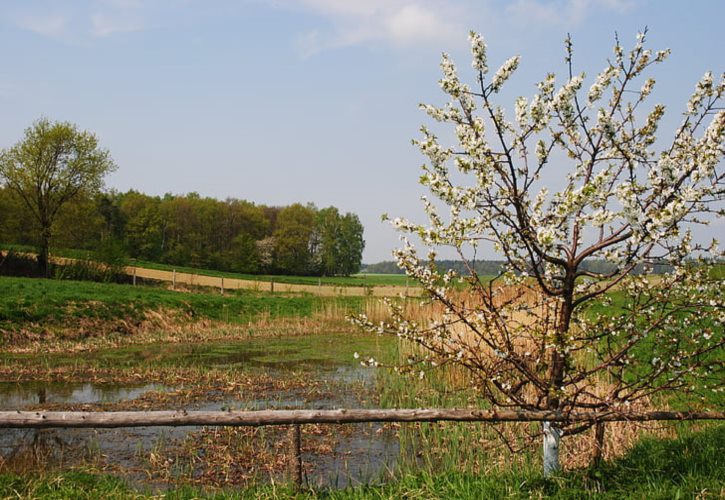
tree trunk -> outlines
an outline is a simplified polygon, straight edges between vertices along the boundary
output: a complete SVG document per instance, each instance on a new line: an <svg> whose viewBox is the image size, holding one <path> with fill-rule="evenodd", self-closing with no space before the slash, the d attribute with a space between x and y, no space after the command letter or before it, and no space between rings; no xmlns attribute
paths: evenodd
<svg viewBox="0 0 725 500"><path fill-rule="evenodd" d="M562 431L555 423L549 422L543 422L543 459L544 477L550 477L555 475L560 471L559 448Z"/></svg>
<svg viewBox="0 0 725 500"><path fill-rule="evenodd" d="M547 406L548 411L559 412L561 408L560 393L563 389L565 371L568 360L568 355L565 349L565 339L569 331L573 308L573 290L574 276L573 272L568 271L563 303L556 326L555 339L555 347L552 353L551 366L549 376L550 385ZM544 477L550 477L560 472L559 447L563 432L559 424L547 421L543 423L543 461Z"/></svg>
<svg viewBox="0 0 725 500"><path fill-rule="evenodd" d="M38 264L42 273L45 278L50 278L49 253L50 240L51 236L50 229L49 227L44 227L41 231L41 240L40 249L38 257Z"/></svg>

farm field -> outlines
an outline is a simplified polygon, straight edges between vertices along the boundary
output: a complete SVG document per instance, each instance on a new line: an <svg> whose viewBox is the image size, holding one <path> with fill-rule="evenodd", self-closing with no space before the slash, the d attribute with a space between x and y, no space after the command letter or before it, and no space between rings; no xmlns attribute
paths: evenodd
<svg viewBox="0 0 725 500"><path fill-rule="evenodd" d="M200 291L177 292L152 287L0 277L0 323L5 342L0 360L0 408L5 409L93 410L224 409L375 407L467 407L478 405L475 395L462 384L462 374L454 369L432 372L423 380L361 365L356 357L373 357L384 365L401 362L407 349L394 338L358 333L344 318L351 312L381 313L372 299L238 292L222 295ZM497 432L524 434L530 424L485 425L442 423L438 424L303 426L303 453L308 491L298 497L363 498L506 496L523 498L544 496L610 498L631 497L667 498L713 491L715 499L725 486L725 467L719 454L725 435L725 426L708 424L611 425L608 461L598 468L588 468L591 436L587 434L571 444L563 460L570 472L548 481L541 476L538 446L521 442L522 450L514 452L499 445ZM172 499L218 494L226 498L279 498L297 495L286 486L285 428L197 428L89 430L6 431L0 441L0 496L50 497L65 496L124 498L165 492ZM636 482L620 480L633 470L641 471ZM672 455L690 458L672 461Z"/></svg>
<svg viewBox="0 0 725 500"><path fill-rule="evenodd" d="M149 269L167 271L174 271L205 276L229 278L265 282L270 282L290 284L345 286L365 287L370 286L416 286L403 274L386 274L362 273L349 276L320 277L312 276L264 275L258 275L228 272L185 266L180 266L133 259L126 264ZM93 252L81 250L65 249L56 249L52 254L58 257L83 260L93 260L94 256ZM34 247L17 245L0 244L0 249L33 254L37 251Z"/></svg>

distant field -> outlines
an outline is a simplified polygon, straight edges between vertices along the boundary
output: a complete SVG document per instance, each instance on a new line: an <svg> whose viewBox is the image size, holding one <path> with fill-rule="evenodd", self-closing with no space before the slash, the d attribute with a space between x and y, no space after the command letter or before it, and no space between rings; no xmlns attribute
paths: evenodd
<svg viewBox="0 0 725 500"><path fill-rule="evenodd" d="M357 274L346 277L289 276L285 275L258 275L235 273L158 263L137 260L129 263L138 267L168 271L175 270L179 272L209 276L242 279L246 280L292 284L315 285L319 284L337 286L407 286L416 286L405 275L385 274Z"/></svg>
<svg viewBox="0 0 725 500"><path fill-rule="evenodd" d="M170 271L175 270L179 272L209 276L267 282L291 284L345 286L415 286L414 282L410 281L404 274L358 274L347 277L327 277L272 275L257 275L219 271L139 260L129 259L128 265L158 270ZM60 249L52 251L52 255L74 259L80 259L89 260L93 258L93 252L83 250ZM29 253L35 253L35 249L29 246L0 244L0 249Z"/></svg>

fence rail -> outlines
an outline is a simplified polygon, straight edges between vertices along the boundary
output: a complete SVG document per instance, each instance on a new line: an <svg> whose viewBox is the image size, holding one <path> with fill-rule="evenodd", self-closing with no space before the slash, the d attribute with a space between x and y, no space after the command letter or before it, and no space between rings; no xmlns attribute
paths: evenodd
<svg viewBox="0 0 725 500"><path fill-rule="evenodd" d="M522 422L545 421L574 422L596 422L598 436L604 432L604 422L623 421L644 421L725 420L725 412L665 411L654 411L638 413L599 412L563 413L547 411L529 411L461 409L340 409L336 410L268 410L246 411L142 411L108 412L14 411L0 411L0 428L108 428L162 426L246 426L289 425L289 452L287 465L290 479L298 489L303 485L303 468L301 446L301 424L339 424L381 422L435 422L446 421L469 422ZM595 460L602 460L602 439L598 438Z"/></svg>
<svg viewBox="0 0 725 500"><path fill-rule="evenodd" d="M565 413L546 411L480 410L475 409L339 409L335 410L266 410L244 411L144 411L98 412L28 411L0 411L0 428L101 428L167 426L251 426L313 424L333 424L383 422L432 422L447 421L470 422L533 422L537 421L566 422L659 421L708 420L725 420L725 412L663 411L654 411L638 413L596 412Z"/></svg>

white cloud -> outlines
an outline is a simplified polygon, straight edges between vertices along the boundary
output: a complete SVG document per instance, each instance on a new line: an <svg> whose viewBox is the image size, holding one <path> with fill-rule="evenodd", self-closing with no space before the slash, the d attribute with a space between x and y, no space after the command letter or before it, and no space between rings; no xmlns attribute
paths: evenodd
<svg viewBox="0 0 725 500"><path fill-rule="evenodd" d="M58 37L63 35L66 31L68 20L67 16L63 15L26 15L16 18L16 24L20 27L44 36L51 37Z"/></svg>
<svg viewBox="0 0 725 500"><path fill-rule="evenodd" d="M452 23L448 23L442 20L440 16L431 10L423 8L419 5L411 4L403 7L398 11L392 13L382 21L387 34L391 39L399 43L406 44L429 39L446 39L455 35L463 36L463 32L455 28Z"/></svg>
<svg viewBox="0 0 725 500"><path fill-rule="evenodd" d="M298 38L295 44L304 57L323 50L372 43L387 43L399 46L408 46L412 44L444 44L454 39L464 39L466 30L459 20L460 8L442 0L268 0L266 3L275 7L289 10L309 12L327 21L328 27L311 30Z"/></svg>

